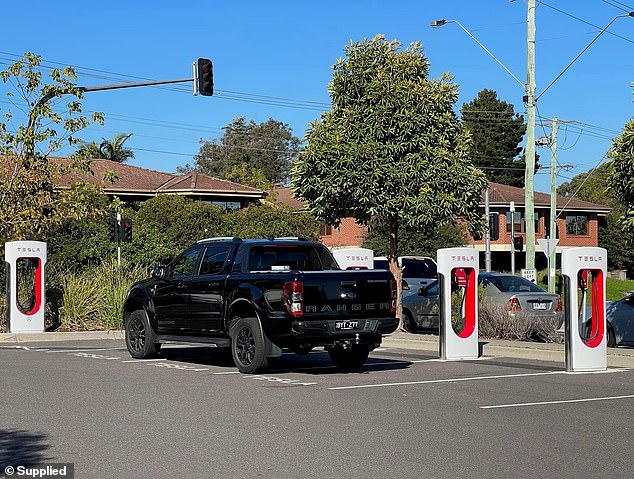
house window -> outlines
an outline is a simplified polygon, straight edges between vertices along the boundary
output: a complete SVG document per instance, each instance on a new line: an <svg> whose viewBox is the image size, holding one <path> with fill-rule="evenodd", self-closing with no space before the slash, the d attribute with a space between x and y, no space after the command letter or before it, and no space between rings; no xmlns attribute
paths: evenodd
<svg viewBox="0 0 634 479"><path fill-rule="evenodd" d="M567 235L587 236L589 234L588 227L588 217L584 215L576 215L574 216L566 216L566 231Z"/></svg>
<svg viewBox="0 0 634 479"><path fill-rule="evenodd" d="M524 213L520 211L513 212L514 220L513 229L514 233L525 233L525 222ZM506 212L506 229L507 233L511 233L511 212ZM535 228L535 232L538 233L539 231L539 213L534 211Z"/></svg>
<svg viewBox="0 0 634 479"><path fill-rule="evenodd" d="M218 206L225 209L229 211L235 211L240 209L241 205L239 201L212 201L211 204L215 206Z"/></svg>
<svg viewBox="0 0 634 479"><path fill-rule="evenodd" d="M320 226L320 231L319 235L322 236L328 236L332 235L332 226L324 223L323 222Z"/></svg>

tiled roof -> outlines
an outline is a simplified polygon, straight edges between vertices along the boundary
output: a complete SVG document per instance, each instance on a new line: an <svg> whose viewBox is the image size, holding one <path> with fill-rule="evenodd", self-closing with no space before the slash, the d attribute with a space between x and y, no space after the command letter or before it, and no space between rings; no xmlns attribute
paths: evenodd
<svg viewBox="0 0 634 479"><path fill-rule="evenodd" d="M489 205L509 205L512 200L516 206L523 207L525 198L525 189L492 182L489 185ZM612 209L609 206L601 205L573 198L557 196L556 205L558 209L575 210L586 210L602 212L608 212ZM538 207L550 207L550 194L539 192L534 192L534 204ZM484 205L484 192L481 200Z"/></svg>
<svg viewBox="0 0 634 479"><path fill-rule="evenodd" d="M277 202L289 205L294 208L302 209L306 206L304 202L295 198L292 191L290 187L284 187L276 186L273 192L277 194L276 200Z"/></svg>
<svg viewBox="0 0 634 479"><path fill-rule="evenodd" d="M100 159L94 159L91 165L91 173L87 174L73 172L65 176L56 182L57 187L67 187L79 180L85 180L103 187L106 192L111 194L124 193L152 193L211 194L225 196L243 196L261 198L267 196L264 191L229 181L223 180L199 173L190 173L181 175L166 173L121 163ZM108 170L114 172L117 178L114 183L104 180L104 176ZM51 158L50 161L65 162L70 160L63 158Z"/></svg>
<svg viewBox="0 0 634 479"><path fill-rule="evenodd" d="M521 188L491 182L489 185L489 202L491 206L508 206L512 200L517 207L523 207L525 198L525 190ZM569 198L557 196L557 209L592 211L596 211L602 213L606 213L612 209L608 206L596 204L574 198ZM274 191L278 194L277 201L283 203L288 204L296 208L301 209L306 206L303 202L294 198L291 189L286 187L277 187ZM550 194L538 192L534 192L534 204L538 207L550 207ZM483 207L485 201L483 192L481 203Z"/></svg>

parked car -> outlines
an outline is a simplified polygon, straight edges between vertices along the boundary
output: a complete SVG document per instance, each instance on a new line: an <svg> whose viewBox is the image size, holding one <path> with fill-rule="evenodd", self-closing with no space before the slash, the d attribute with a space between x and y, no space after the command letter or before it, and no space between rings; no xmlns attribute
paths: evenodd
<svg viewBox="0 0 634 479"><path fill-rule="evenodd" d="M547 292L537 285L521 277L508 274L492 273L480 273L478 277L478 285L484 289L484 296L479 300L483 303L499 304L507 309L510 318L543 319L556 319L563 324L562 302L557 294ZM432 329L437 330L439 326L439 311L438 298L439 282L435 282L413 294L403 298L403 319L405 328L413 333L419 329ZM459 288L455 284L451 289L455 291Z"/></svg>
<svg viewBox="0 0 634 479"><path fill-rule="evenodd" d="M610 301L606 303L607 339L607 346L614 347L621 345L634 345L634 291L630 291L624 298L616 301Z"/></svg>
<svg viewBox="0 0 634 479"><path fill-rule="evenodd" d="M399 266L403 267L403 296L415 293L426 286L437 280L437 266L436 262L433 258L422 256L401 256L397 259ZM389 265L387 257L374 257L374 269L385 269L389 271Z"/></svg>

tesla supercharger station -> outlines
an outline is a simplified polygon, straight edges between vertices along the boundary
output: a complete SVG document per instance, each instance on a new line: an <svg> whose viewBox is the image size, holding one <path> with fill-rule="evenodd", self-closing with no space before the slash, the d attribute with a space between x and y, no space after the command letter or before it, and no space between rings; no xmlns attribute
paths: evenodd
<svg viewBox="0 0 634 479"><path fill-rule="evenodd" d="M570 372L593 371L607 370L606 306L605 301L607 261L607 249L592 247L567 248L562 251L562 259L561 270L564 282L565 328L565 357L566 371Z"/></svg>
<svg viewBox="0 0 634 479"><path fill-rule="evenodd" d="M440 358L444 360L469 359L477 359L479 351L478 338L478 304L477 291L479 264L479 251L469 248L446 248L437 251L437 257L439 285L440 343Z"/></svg>
<svg viewBox="0 0 634 479"><path fill-rule="evenodd" d="M7 298L8 328L10 333L23 332L44 332L45 292L45 265L47 257L47 246L45 242L31 241L5 242L5 260L8 266L7 275ZM18 288L30 287L31 291L22 291ZM26 304L22 304L23 298L27 298ZM21 273L24 277L20 278Z"/></svg>

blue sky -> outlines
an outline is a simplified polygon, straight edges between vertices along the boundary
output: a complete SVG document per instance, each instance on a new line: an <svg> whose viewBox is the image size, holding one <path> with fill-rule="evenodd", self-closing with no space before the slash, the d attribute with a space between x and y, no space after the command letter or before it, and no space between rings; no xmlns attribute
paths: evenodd
<svg viewBox="0 0 634 479"><path fill-rule="evenodd" d="M517 112L524 113L523 88L454 23L435 30L429 26L433 19L453 19L462 23L524 83L526 75L526 4L525 0L381 1L286 1L176 2L156 1L58 2L35 0L4 3L0 65L1 69L27 51L40 55L47 66L76 66L80 85L91 86L144 79L165 80L191 77L191 63L201 56L214 61L215 96L192 97L190 84L87 93L83 110L104 112L106 125L85 130L81 136L87 141L113 137L117 133L133 133L127 145L135 151L134 165L169 172L193 160L202 140L218 138L233 118L242 117L260 122L272 118L288 124L296 136L303 137L310 122L330 107L327 89L334 63L350 40L357 41L380 34L406 44L420 40L431 65L431 77L450 71L461 89L457 109L484 88L497 90L499 98L514 105ZM619 18L581 57L575 65L538 100L538 115L576 122L560 124L558 161L575 167L559 173L558 184L601 163L604 154L633 113L634 17ZM612 18L634 9L634 0L537 0L536 69L537 95ZM536 191L549 191L549 175L545 169L536 176ZM550 150L539 148L543 166L550 164ZM550 135L550 128L538 125L537 136ZM0 107L4 112L9 105L1 96Z"/></svg>

